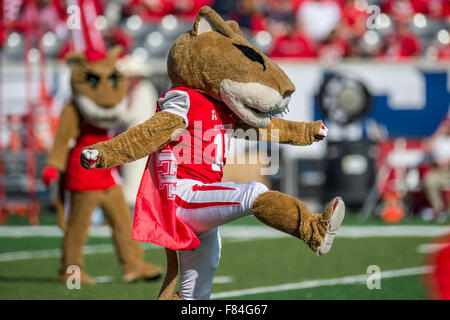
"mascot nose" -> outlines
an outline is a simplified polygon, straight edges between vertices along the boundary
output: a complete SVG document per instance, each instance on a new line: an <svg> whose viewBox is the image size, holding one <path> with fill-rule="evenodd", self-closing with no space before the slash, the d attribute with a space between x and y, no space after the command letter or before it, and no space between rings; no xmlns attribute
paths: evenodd
<svg viewBox="0 0 450 320"><path fill-rule="evenodd" d="M283 98L286 98L291 96L294 91L292 90L286 90L283 94Z"/></svg>

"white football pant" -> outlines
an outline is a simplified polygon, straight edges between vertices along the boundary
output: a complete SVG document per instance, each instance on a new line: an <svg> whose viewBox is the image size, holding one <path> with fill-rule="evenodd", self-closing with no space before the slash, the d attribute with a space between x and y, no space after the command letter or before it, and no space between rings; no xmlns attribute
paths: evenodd
<svg viewBox="0 0 450 320"><path fill-rule="evenodd" d="M258 195L268 191L267 187L261 183L251 182L244 184L239 184L231 182L224 182L207 184L194 180L180 178L177 182L176 193L176 214L181 219L196 233L201 243L195 250L183 250L179 252L180 270L180 279L179 294L182 299L191 300L204 300L210 298L213 277L220 258L221 241L218 229L219 226L231 221L251 214L251 208Z"/></svg>

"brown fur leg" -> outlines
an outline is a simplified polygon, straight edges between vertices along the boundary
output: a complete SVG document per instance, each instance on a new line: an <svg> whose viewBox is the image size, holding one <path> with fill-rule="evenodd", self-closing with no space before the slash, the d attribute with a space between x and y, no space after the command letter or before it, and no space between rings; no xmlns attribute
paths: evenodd
<svg viewBox="0 0 450 320"><path fill-rule="evenodd" d="M91 216L93 211L99 204L101 200L101 192L71 192L71 208L67 224L67 229L62 242L62 264L60 272L60 279L64 279L68 265L75 265L83 269L83 260L82 249L86 241L89 227L91 223ZM86 274L86 279L90 278Z"/></svg>
<svg viewBox="0 0 450 320"><path fill-rule="evenodd" d="M57 222L60 229L64 232L66 232L67 228L67 223L65 213L65 206L64 208L65 200L65 192L64 187L62 181L64 181L64 176L61 176L59 184L58 182L57 191L56 212L57 218Z"/></svg>
<svg viewBox="0 0 450 320"><path fill-rule="evenodd" d="M332 212L331 202L324 214L319 214L311 213L305 204L301 201L293 197L277 191L267 191L259 196L255 201L252 208L253 215L265 224L278 230L287 233L300 239L306 243L314 252L321 243L327 230L327 224Z"/></svg>
<svg viewBox="0 0 450 320"><path fill-rule="evenodd" d="M116 186L104 191L104 197L100 206L101 206L109 223L113 231L113 238L121 266L124 273L123 280L130 282L141 279L156 279L162 275L163 270L160 266L144 263L143 252L140 244L132 239L132 234L131 215L122 190L121 186Z"/></svg>
<svg viewBox="0 0 450 320"><path fill-rule="evenodd" d="M159 294L158 296L158 300L180 300L178 293L174 293L177 281L178 275L178 261L177 252L173 250L166 248L165 250L166 254L167 264L167 270L165 278Z"/></svg>

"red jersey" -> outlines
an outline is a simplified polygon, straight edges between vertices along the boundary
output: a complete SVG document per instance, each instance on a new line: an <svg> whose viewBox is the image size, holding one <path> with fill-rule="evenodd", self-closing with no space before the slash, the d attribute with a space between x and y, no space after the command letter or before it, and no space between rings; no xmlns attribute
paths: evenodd
<svg viewBox="0 0 450 320"><path fill-rule="evenodd" d="M134 240L150 242L175 250L190 250L198 246L200 242L193 230L177 217L175 200L177 179L192 179L207 183L220 182L223 174L222 169L225 164L231 136L235 123L234 114L222 103L191 89L183 87L178 87L165 92L158 101L158 111L167 111L182 117L186 124L186 129L180 136L165 147L151 155L147 161L136 200L132 237Z"/></svg>
<svg viewBox="0 0 450 320"><path fill-rule="evenodd" d="M223 103L191 89L183 87L179 87L166 91L158 101L158 109L176 114L184 118L187 126L185 130L176 140L171 142L169 146L177 162L177 179L191 179L200 181L206 183L220 182L223 175L223 170L230 146L230 140L235 124L235 117L233 112Z"/></svg>
<svg viewBox="0 0 450 320"><path fill-rule="evenodd" d="M105 190L117 184L115 176L116 168L106 169L97 169L87 170L82 167L80 163L80 154L83 148L96 143L113 138L108 134L107 130L94 127L86 124L82 129L75 146L71 150L68 158L67 167L65 174L65 187L71 191L82 191Z"/></svg>

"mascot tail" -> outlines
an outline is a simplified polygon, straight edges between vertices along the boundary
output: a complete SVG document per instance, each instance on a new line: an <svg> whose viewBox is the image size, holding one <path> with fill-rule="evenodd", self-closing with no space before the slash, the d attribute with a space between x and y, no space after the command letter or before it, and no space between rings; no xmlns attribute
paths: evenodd
<svg viewBox="0 0 450 320"><path fill-rule="evenodd" d="M158 300L180 300L178 293L174 293L178 277L178 261L177 252L171 249L165 248L167 263L167 269L165 277L160 292L158 296Z"/></svg>

